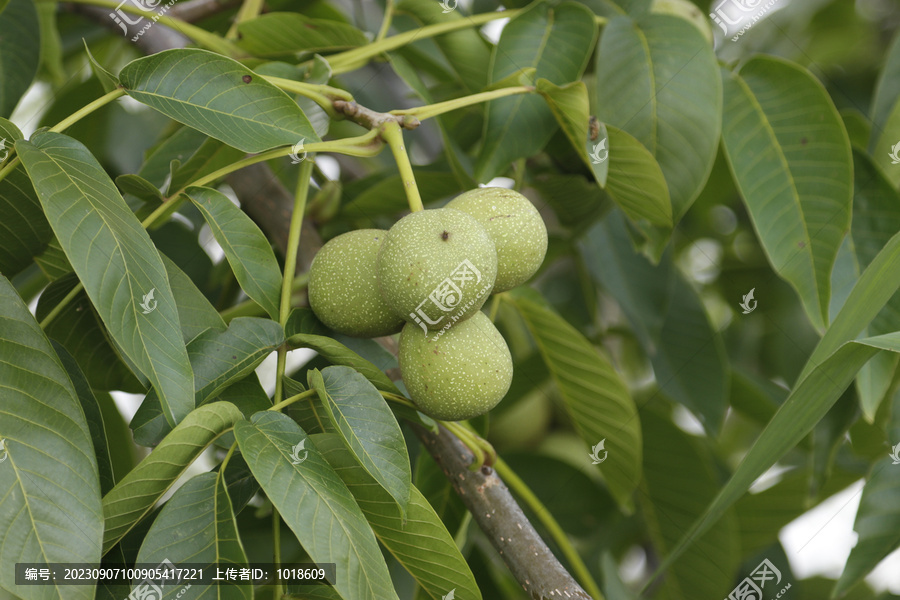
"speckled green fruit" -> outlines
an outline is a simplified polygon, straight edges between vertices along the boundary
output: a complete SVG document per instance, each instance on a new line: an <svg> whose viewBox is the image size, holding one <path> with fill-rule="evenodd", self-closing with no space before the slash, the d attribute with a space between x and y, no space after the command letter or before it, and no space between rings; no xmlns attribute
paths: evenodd
<svg viewBox="0 0 900 600"><path fill-rule="evenodd" d="M414 323L407 323L401 332L399 346L399 361L404 383L411 398L421 411L436 419L451 421L470 419L483 414L495 407L505 396L511 384L513 369L511 356L505 340L487 316L480 311L465 321L458 321L442 332L425 332Z"/></svg>
<svg viewBox="0 0 900 600"><path fill-rule="evenodd" d="M308 294L311 308L318 318L329 328L349 336L358 337L376 337L394 334L401 330L403 322L385 303L379 291L376 273L376 263L378 254L388 231L372 229L364 229L345 233L330 240L316 254L309 271Z"/></svg>
<svg viewBox="0 0 900 600"><path fill-rule="evenodd" d="M482 225L471 215L452 209L442 208L411 213L398 221L389 231L378 257L378 279L383 298L397 315L412 323L423 324L430 329L441 329L452 319L463 320L476 313L490 295L497 274L497 255L494 244Z"/></svg>
<svg viewBox="0 0 900 600"><path fill-rule="evenodd" d="M513 190L496 187L486 187L468 191L449 202L445 207L463 211L473 216L483 225L495 244L498 257L497 276L493 292L498 293L511 289L525 283L539 268L546 254L548 239L547 230L542 218L531 202L523 195Z"/></svg>

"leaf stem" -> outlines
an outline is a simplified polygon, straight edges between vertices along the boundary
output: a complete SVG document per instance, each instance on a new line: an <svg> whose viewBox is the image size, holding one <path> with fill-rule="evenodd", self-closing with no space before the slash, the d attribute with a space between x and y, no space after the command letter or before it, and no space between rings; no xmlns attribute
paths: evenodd
<svg viewBox="0 0 900 600"><path fill-rule="evenodd" d="M47 327L84 288L82 283L79 281L71 291L47 314L40 324L41 330L46 330Z"/></svg>
<svg viewBox="0 0 900 600"><path fill-rule="evenodd" d="M301 162L296 189L284 265L284 272L279 315L279 322L282 328L286 325L290 313L293 288L293 279L296 268L297 258L310 181L314 160L308 156ZM284 374L287 348L284 343L278 348L276 372L276 385L274 399L276 404L282 400L282 379Z"/></svg>
<svg viewBox="0 0 900 600"><path fill-rule="evenodd" d="M390 392L380 391L381 395L387 400L400 404L415 410L419 409L408 399L402 396Z"/></svg>
<svg viewBox="0 0 900 600"><path fill-rule="evenodd" d="M228 40L233 41L238 39L238 26L242 23L256 18L261 12L264 2L263 0L244 0L236 15L233 23L225 36Z"/></svg>
<svg viewBox="0 0 900 600"><path fill-rule="evenodd" d="M211 50L233 58L238 58L247 55L244 51L228 41L213 33L185 21L165 15L160 15L152 11L139 8L130 3L118 3L114 0L70 0L72 3L99 6L134 14L149 19L153 19L166 26L183 34L199 45Z"/></svg>
<svg viewBox="0 0 900 600"><path fill-rule="evenodd" d="M316 393L315 389L310 389L275 404L267 410L274 411L279 411L283 408L293 403L310 396Z"/></svg>
<svg viewBox="0 0 900 600"><path fill-rule="evenodd" d="M403 140L402 130L397 121L390 120L380 126L381 137L389 146L394 156L411 212L416 212L424 209L419 193L410 161Z"/></svg>
<svg viewBox="0 0 900 600"><path fill-rule="evenodd" d="M419 40L470 27L480 25L497 19L514 18L524 9L514 9L495 12L490 12L474 15L461 19L425 26L372 42L368 45L331 55L329 59L333 74L339 74L355 69L362 63L375 56L408 44L415 40Z"/></svg>
<svg viewBox="0 0 900 600"><path fill-rule="evenodd" d="M390 28L392 21L394 9L394 0L386 0L383 19L380 29L373 42L378 42L385 38Z"/></svg>
<svg viewBox="0 0 900 600"><path fill-rule="evenodd" d="M501 300L501 294L495 294L492 299L491 304L490 310L489 317L492 323L494 323L496 318Z"/></svg>
<svg viewBox="0 0 900 600"><path fill-rule="evenodd" d="M63 131L76 122L100 108L126 94L125 88L118 88L107 93L81 108L64 119L51 128L50 131L57 132Z"/></svg>
<svg viewBox="0 0 900 600"><path fill-rule="evenodd" d="M234 453L237 446L237 441L235 441L230 447L226 455L220 465L219 470L220 477L224 477L225 471L229 462L231 458Z"/></svg>
<svg viewBox="0 0 900 600"><path fill-rule="evenodd" d="M61 132L88 115L105 105L124 95L126 90L120 88L110 92L93 101L67 117L49 129L49 131L57 132ZM20 163L18 156L14 156L0 171L0 182Z"/></svg>
<svg viewBox="0 0 900 600"><path fill-rule="evenodd" d="M580 556L571 544L566 534L550 512L532 491L502 459L498 458L493 467L506 484L528 505L548 531L571 565L576 576L594 600L603 600L604 596Z"/></svg>
<svg viewBox="0 0 900 600"><path fill-rule="evenodd" d="M312 100L325 110L332 119L343 118L335 109L333 105L333 100L338 99L348 101L353 101L353 96L348 92L344 90L323 84L312 84L271 76L263 76L264 79L283 90L304 96Z"/></svg>
<svg viewBox="0 0 900 600"><path fill-rule="evenodd" d="M535 92L535 88L531 86L514 86L483 92L446 101L407 109L390 110L389 114L400 116L405 115L415 116L420 120L424 120L464 107L477 104L508 96Z"/></svg>

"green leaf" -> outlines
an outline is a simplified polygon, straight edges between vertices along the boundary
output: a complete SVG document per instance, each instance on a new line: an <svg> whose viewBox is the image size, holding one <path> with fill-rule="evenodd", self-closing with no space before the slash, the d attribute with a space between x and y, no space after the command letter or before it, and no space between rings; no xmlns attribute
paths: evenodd
<svg viewBox="0 0 900 600"><path fill-rule="evenodd" d="M160 190L150 182L138 175L132 174L124 174L117 177L115 181L117 187L124 194L130 194L156 208L165 201L164 197Z"/></svg>
<svg viewBox="0 0 900 600"><path fill-rule="evenodd" d="M711 324L701 299L667 255L655 266L634 252L621 216L614 213L585 235L582 242L585 261L592 275L605 291L612 295L629 320L634 333L652 364L657 385L668 396L693 411L711 435L715 435L721 426L728 403L728 368L725 350L721 337Z"/></svg>
<svg viewBox="0 0 900 600"><path fill-rule="evenodd" d="M115 484L115 480L109 447L101 407L82 371L73 357L57 342L51 341L52 346L71 381L78 397L91 437L92 445L98 466L98 472L101 494L107 493Z"/></svg>
<svg viewBox="0 0 900 600"><path fill-rule="evenodd" d="M900 171L897 167L900 162L900 99L898 99L882 129L873 127L870 145L870 151L874 161L878 165L895 188L900 187Z"/></svg>
<svg viewBox="0 0 900 600"><path fill-rule="evenodd" d="M61 343L74 358L93 389L102 390L118 390L134 393L145 393L145 389L123 361L111 344L106 332L86 294L82 290L72 300L44 330L49 337ZM71 273L54 281L42 292L34 314L39 321L43 320L76 285L79 280Z"/></svg>
<svg viewBox="0 0 900 600"><path fill-rule="evenodd" d="M593 144L589 137L590 113L587 86L581 81L572 82L564 86L557 86L545 79L538 79L536 83L536 90L545 100L553 113L563 132L572 145L579 157L591 172L601 187L605 187L607 179L609 165L608 161L595 162L589 158L589 153L593 152ZM606 139L606 131L597 134L597 139Z"/></svg>
<svg viewBox="0 0 900 600"><path fill-rule="evenodd" d="M318 434L312 438L318 449L348 487L371 525L377 538L430 596L436 598L445 596L451 589L455 589L455 600L476 600L482 597L471 570L457 547L456 543L422 493L412 486L407 516L403 518L392 501L391 496L359 465L351 452L347 450L339 436Z"/></svg>
<svg viewBox="0 0 900 600"><path fill-rule="evenodd" d="M155 247L98 162L80 142L62 134L46 132L34 135L31 141L18 140L16 147L40 199L52 228L109 333L127 356L151 382L162 400L167 420L175 424L193 408L193 377L179 329L175 304L163 264ZM155 303L155 309L145 314L151 300Z"/></svg>
<svg viewBox="0 0 900 600"><path fill-rule="evenodd" d="M314 350L325 359L334 364L349 367L360 373L379 390L399 394L399 390L383 371L339 342L329 337L305 334L295 334L286 340L289 345L296 348L309 348Z"/></svg>
<svg viewBox="0 0 900 600"><path fill-rule="evenodd" d="M253 56L264 57L280 56L305 52L318 52L342 50L365 45L368 41L364 33L351 25L330 19L310 18L294 12L271 12L241 23L237 26L240 37L238 45Z"/></svg>
<svg viewBox="0 0 900 600"><path fill-rule="evenodd" d="M884 66L879 74L874 93L870 112L872 136L869 141L873 145L877 138L877 133L885 130L892 113L900 99L900 32L898 32L890 44ZM869 150L873 151L874 147L870 145Z"/></svg>
<svg viewBox="0 0 900 600"><path fill-rule="evenodd" d="M240 567L247 564L247 558L240 541L232 507L223 479L219 473L207 472L192 478L179 488L165 504L146 535L136 562L158 564L167 559L175 565L188 563L230 565ZM189 591L181 595L182 585L173 585L163 589L162 600L172 600L176 598L219 599L251 599L253 595L251 583L220 585L213 582L204 584L191 584Z"/></svg>
<svg viewBox="0 0 900 600"><path fill-rule="evenodd" d="M171 287L177 308L183 338L186 344L208 328L222 331L226 330L226 324L219 314L193 282L173 261L163 254L161 254Z"/></svg>
<svg viewBox="0 0 900 600"><path fill-rule="evenodd" d="M286 413L301 426L302 430L312 433L336 433L337 429L327 413L318 395L311 394L293 403L286 408ZM307 390L301 383L288 377L283 377L283 394L286 399L302 393Z"/></svg>
<svg viewBox="0 0 900 600"><path fill-rule="evenodd" d="M601 471L613 496L623 509L630 512L633 506L631 496L640 479L641 469L641 439L640 422L636 408L626 386L607 359L599 353L581 333L557 314L535 302L524 298L518 298L513 301L534 338L560 392L566 409L581 438L591 447L606 439L605 447L611 459L603 464Z"/></svg>
<svg viewBox="0 0 900 600"><path fill-rule="evenodd" d="M637 140L629 134L611 125L606 125L609 144L609 163L606 190L627 215L641 227L656 226L668 229L672 228L672 207L665 178L660 166L650 152ZM603 154L597 149L597 156L602 158Z"/></svg>
<svg viewBox="0 0 900 600"><path fill-rule="evenodd" d="M320 141L303 112L288 95L236 61L212 52L198 49L172 49L141 58L126 65L119 74L122 85L130 96L177 121L188 125L245 152L260 152L279 146L294 144L303 139L309 142Z"/></svg>
<svg viewBox="0 0 900 600"><path fill-rule="evenodd" d="M800 380L779 410L757 439L729 480L699 518L682 537L657 570L657 574L666 569L701 535L710 529L749 488L753 482L805 437L827 413L853 380L860 368L880 350L887 350L896 353L900 352L900 331L888 334L845 343L824 361L815 363L808 375Z"/></svg>
<svg viewBox="0 0 900 600"><path fill-rule="evenodd" d="M137 174L161 189L164 186L172 168L172 163L176 162L180 164L186 161L197 151L208 138L201 132L186 126L181 126L172 134L147 151L147 157Z"/></svg>
<svg viewBox="0 0 900 600"><path fill-rule="evenodd" d="M400 510L400 516L405 520L407 516L407 506L410 500L411 468L405 440L396 419L379 391L362 375L350 367L342 366L331 366L320 371L311 369L308 374L310 388L315 389L329 416L336 426L340 435L366 472L393 497Z"/></svg>
<svg viewBox="0 0 900 600"><path fill-rule="evenodd" d="M211 188L199 187L191 187L186 190L186 194L203 215L217 241L223 249L226 257L242 289L265 310L274 319L278 320L282 278L281 273L271 245L257 225L225 195Z"/></svg>
<svg viewBox="0 0 900 600"><path fill-rule="evenodd" d="M615 17L605 26L596 57L597 118L606 123L627 131L645 146L658 162L667 182L675 223L680 220L703 188L712 168L718 149L722 108L722 86L713 49L698 29L683 19L667 15L648 14L635 21L628 17Z"/></svg>
<svg viewBox="0 0 900 600"><path fill-rule="evenodd" d="M563 2L552 8L546 3L535 3L507 23L494 50L491 69L491 82L502 79L524 68L535 67L535 77L546 79L556 85L563 85L579 80L592 52L597 33L593 14L585 6L572 2ZM530 94L507 97L492 101L488 105L483 147L475 171L477 180L486 181L503 172L513 160L535 154L547 144L557 127L553 114L542 98Z"/></svg>
<svg viewBox="0 0 900 600"><path fill-rule="evenodd" d="M141 520L148 515L158 501L205 448L243 417L238 409L230 403L216 402L195 409L173 429L153 451L120 481L103 499L103 513L105 521L105 529L103 541L103 554L107 552L114 546Z"/></svg>
<svg viewBox="0 0 900 600"><path fill-rule="evenodd" d="M896 232L900 230L900 195L864 152L854 148L854 192L852 226L851 233L857 261L860 269L866 268ZM897 361L895 356L880 354L862 368L857 379L860 405L867 420L872 422L879 405L889 388ZM866 331L870 336L900 330L900 294L894 294L883 308L868 325Z"/></svg>
<svg viewBox="0 0 900 600"><path fill-rule="evenodd" d="M407 209L408 205L402 181L399 175L390 174L377 183L368 187L351 201L341 208L342 215L349 219L372 218L383 215L393 215ZM416 174L417 185L424 204L428 204L464 191L453 173L443 171L438 172L418 170Z"/></svg>
<svg viewBox="0 0 900 600"><path fill-rule="evenodd" d="M842 239L850 227L853 165L849 140L840 118L826 90L806 69L783 60L770 57L756 57L745 63L737 74L724 73L725 97L723 139L727 159L760 241L775 271L796 290L813 325L820 330L826 327L831 293L830 276Z"/></svg>
<svg viewBox="0 0 900 600"><path fill-rule="evenodd" d="M226 331L212 330L204 331L188 344L187 349L194 376L195 393L194 398L195 405L199 407L213 400L230 385L246 377L273 351L285 341L280 324L270 320L250 317L240 317L232 320ZM140 406L131 423L137 443L147 446L154 445L172 429L164 419L158 397L152 390Z"/></svg>
<svg viewBox="0 0 900 600"><path fill-rule="evenodd" d="M47 226L50 239L44 251L34 257L36 263L42 272L50 281L54 281L59 278L69 273L73 273L73 268L61 247L57 238L52 232L48 222ZM27 177L23 170L23 177ZM40 212L43 219L43 211ZM40 211L40 206L38 201L38 207Z"/></svg>
<svg viewBox="0 0 900 600"><path fill-rule="evenodd" d="M40 253L47 246L47 240L52 234L31 183L21 163L0 182L0 272L8 277L14 276L30 264L34 256ZM6 166L15 141L24 137L20 130L12 122L0 117L0 166Z"/></svg>
<svg viewBox="0 0 900 600"><path fill-rule="evenodd" d="M0 78L3 84L0 88L0 117L9 117L35 77L39 66L41 39L39 18L34 2L30 0L9 0L5 7L0 9Z"/></svg>
<svg viewBox="0 0 900 600"><path fill-rule="evenodd" d="M53 85L57 89L63 86L68 78L62 62L62 44L57 22L58 1L54 0L35 0L35 7L38 13L40 40L40 63Z"/></svg>
<svg viewBox="0 0 900 600"><path fill-rule="evenodd" d="M3 386L3 400L0 406L0 439L4 443L0 468L0 513L3 517L3 543L0 547L0 563L9 566L22 562L99 562L103 528L98 470L90 433L77 393L59 359L25 304L5 277L0 276L0 380ZM16 586L13 568L0 569L0 587L8 593L27 600L52 598L90 600L94 594L94 585L54 587Z"/></svg>
<svg viewBox="0 0 900 600"><path fill-rule="evenodd" d="M698 438L686 434L655 409L641 411L644 465L644 494L639 495L650 534L659 552L664 555L670 547L677 543L681 535L703 511L715 495L718 488L718 478L710 453ZM677 598L712 598L731 588L736 571L741 562L737 522L730 511L716 528L703 535L672 566L660 591L662 597Z"/></svg>
<svg viewBox="0 0 900 600"><path fill-rule="evenodd" d="M268 411L254 415L249 421L241 420L235 427L235 435L244 458L266 494L314 562L335 562L340 575L334 587L347 600L398 600L385 563L372 530L348 489L300 427L288 417L280 413ZM300 452L305 459L294 464ZM298 447L302 441L306 448Z"/></svg>
<svg viewBox="0 0 900 600"><path fill-rule="evenodd" d="M440 466L427 451L419 453L414 474L415 488L420 491L444 524L447 530L455 537L461 526L464 522L467 509Z"/></svg>
<svg viewBox="0 0 900 600"><path fill-rule="evenodd" d="M102 85L104 92L109 93L119 86L119 80L100 64L95 58L91 52L86 40L82 39L87 57L90 63L92 71Z"/></svg>

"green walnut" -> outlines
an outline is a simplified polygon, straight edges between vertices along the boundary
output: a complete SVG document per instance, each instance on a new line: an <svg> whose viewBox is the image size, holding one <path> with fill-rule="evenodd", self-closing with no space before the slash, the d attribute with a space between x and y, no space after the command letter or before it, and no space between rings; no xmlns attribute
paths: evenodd
<svg viewBox="0 0 900 600"><path fill-rule="evenodd" d="M450 208L417 211L402 218L390 229L378 256L378 280L383 298L398 316L425 329L439 329L452 321L464 320L477 313L491 293L497 273L497 255L494 244L482 225L471 215Z"/></svg>
<svg viewBox="0 0 900 600"><path fill-rule="evenodd" d="M385 303L380 293L376 273L376 263L379 251L387 234L386 230L362 229L342 234L327 242L316 254L309 271L308 292L310 306L318 318L329 328L349 336L358 337L376 337L394 334L400 331L404 322Z"/></svg>
<svg viewBox="0 0 900 600"><path fill-rule="evenodd" d="M475 217L484 227L495 244L498 257L497 276L493 291L497 293L511 289L525 283L539 268L546 254L548 242L547 230L542 218L531 202L520 193L506 188L486 187L468 191L449 202L445 207L465 212Z"/></svg>
<svg viewBox="0 0 900 600"><path fill-rule="evenodd" d="M453 323L449 328L438 332L424 331L414 323L407 323L401 332L399 344L399 360L403 380L411 399L421 411L436 419L451 421L470 419L488 412L504 398L511 384L513 369L511 356L505 340L487 316L480 311L467 320Z"/></svg>

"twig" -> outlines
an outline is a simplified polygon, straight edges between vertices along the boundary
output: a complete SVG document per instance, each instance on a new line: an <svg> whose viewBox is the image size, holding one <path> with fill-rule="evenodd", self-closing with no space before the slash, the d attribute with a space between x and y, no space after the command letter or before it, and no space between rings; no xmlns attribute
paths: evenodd
<svg viewBox="0 0 900 600"><path fill-rule="evenodd" d="M506 486L493 469L485 466L473 473L468 468L475 458L464 444L442 427L437 435L420 426L412 424L413 428L425 447L441 467L478 525L497 550L513 575L530 597L536 600L591 600L590 596L584 591L548 548L525 516Z"/></svg>

